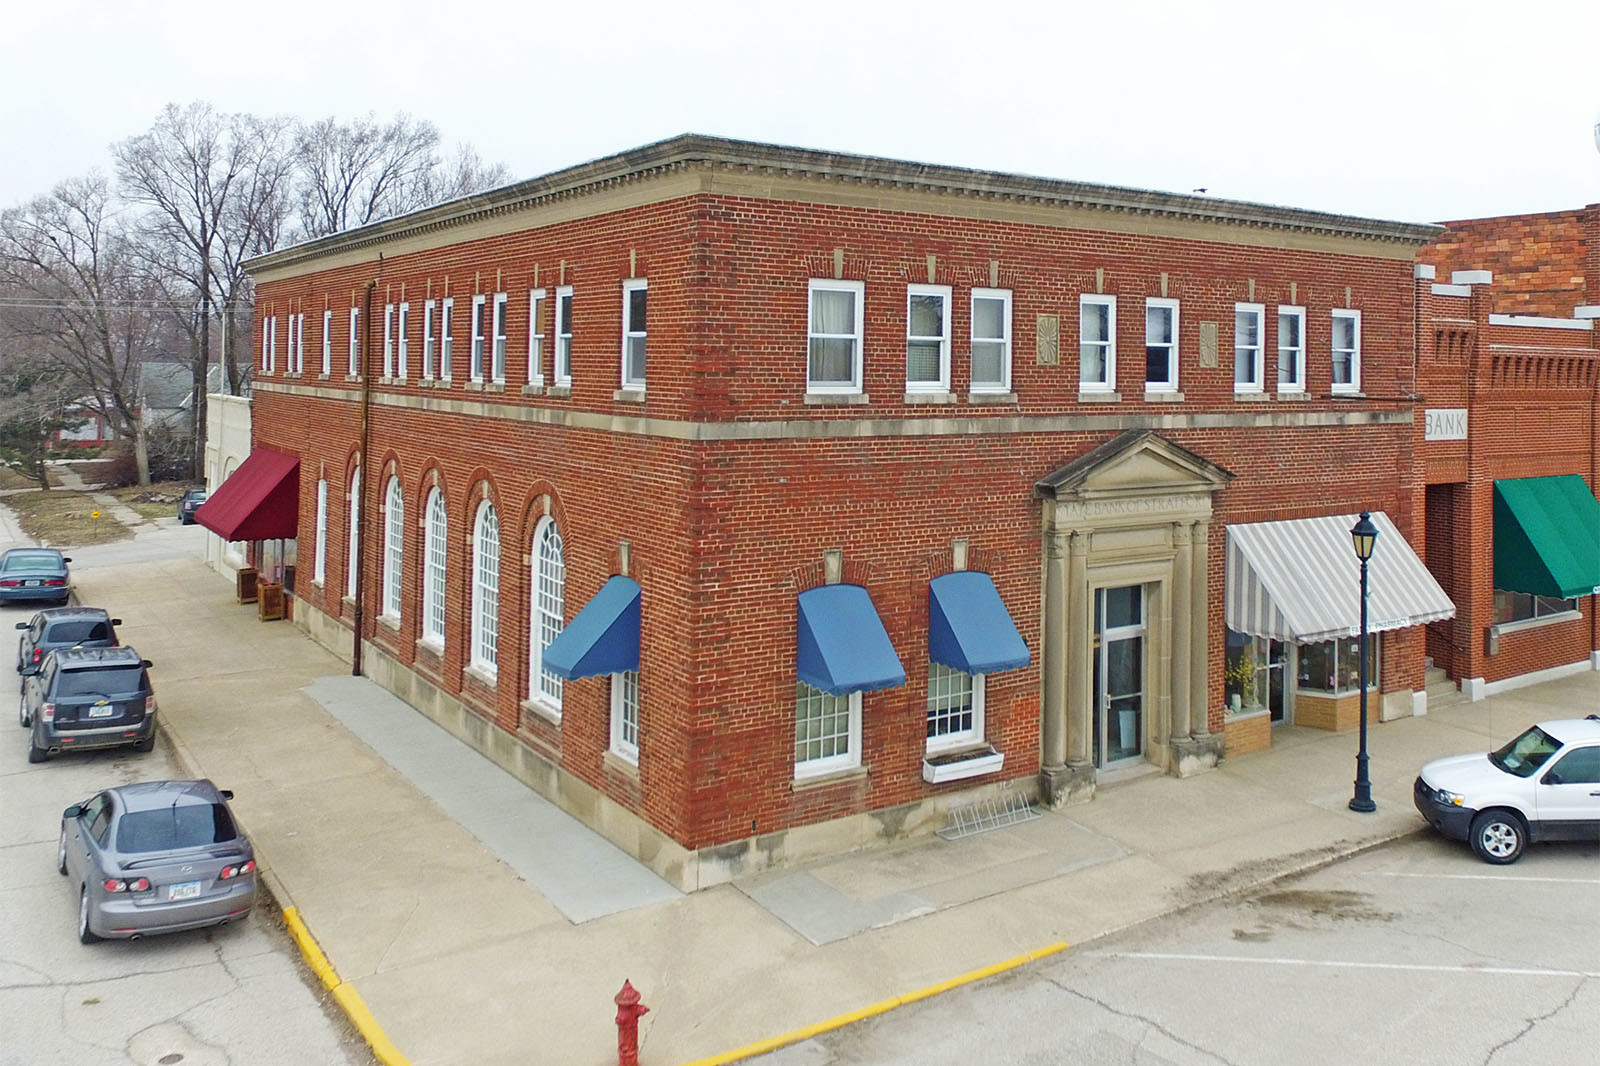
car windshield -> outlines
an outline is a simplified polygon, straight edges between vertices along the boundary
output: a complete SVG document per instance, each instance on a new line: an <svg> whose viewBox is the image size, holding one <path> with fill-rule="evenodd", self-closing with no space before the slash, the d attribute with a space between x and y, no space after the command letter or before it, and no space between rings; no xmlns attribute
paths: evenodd
<svg viewBox="0 0 1600 1066"><path fill-rule="evenodd" d="M1532 776L1542 766L1562 747L1562 742L1553 737L1538 726L1534 726L1504 746L1489 755L1490 761L1501 770L1524 778Z"/></svg>
<svg viewBox="0 0 1600 1066"><path fill-rule="evenodd" d="M105 640L109 638L109 626L104 620L81 619L54 623L49 629L45 639L50 643L61 644L69 644L93 640Z"/></svg>
<svg viewBox="0 0 1600 1066"><path fill-rule="evenodd" d="M227 808L221 804L199 804L189 803L160 809L126 813L119 822L116 839L116 851L123 853L143 853L199 847L233 840L237 834Z"/></svg>
<svg viewBox="0 0 1600 1066"><path fill-rule="evenodd" d="M124 694L143 690L143 666L137 663L131 663L123 666L61 671L55 687L56 698L74 696Z"/></svg>
<svg viewBox="0 0 1600 1066"><path fill-rule="evenodd" d="M59 570L62 565L61 557L55 553L33 552L13 552L7 554L0 564L0 568L7 572L18 571L44 571Z"/></svg>

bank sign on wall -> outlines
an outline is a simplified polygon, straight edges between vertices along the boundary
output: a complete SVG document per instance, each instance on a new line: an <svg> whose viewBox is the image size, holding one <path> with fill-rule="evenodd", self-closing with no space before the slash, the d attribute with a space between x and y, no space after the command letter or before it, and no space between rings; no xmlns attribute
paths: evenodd
<svg viewBox="0 0 1600 1066"><path fill-rule="evenodd" d="M1463 408L1449 408L1447 409L1425 409L1425 441L1454 441L1467 439L1468 411Z"/></svg>

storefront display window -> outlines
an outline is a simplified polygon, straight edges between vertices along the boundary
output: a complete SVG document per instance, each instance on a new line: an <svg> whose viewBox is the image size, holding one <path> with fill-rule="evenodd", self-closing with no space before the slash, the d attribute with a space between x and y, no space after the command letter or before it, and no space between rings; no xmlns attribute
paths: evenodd
<svg viewBox="0 0 1600 1066"><path fill-rule="evenodd" d="M1494 624L1528 620L1578 611L1577 600L1498 590L1494 591Z"/></svg>
<svg viewBox="0 0 1600 1066"><path fill-rule="evenodd" d="M1298 687L1301 691L1334 694L1358 691L1359 685L1359 637L1345 637L1321 643L1300 645L1298 651ZM1379 638L1369 634L1368 645L1368 690L1379 688L1378 657Z"/></svg>

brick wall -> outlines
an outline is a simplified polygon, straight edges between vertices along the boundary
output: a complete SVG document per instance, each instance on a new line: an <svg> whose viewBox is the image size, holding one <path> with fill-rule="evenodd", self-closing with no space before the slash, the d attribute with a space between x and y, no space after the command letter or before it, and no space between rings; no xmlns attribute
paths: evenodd
<svg viewBox="0 0 1600 1066"><path fill-rule="evenodd" d="M1586 287L1593 285L1591 260L1596 239L1594 211L1567 211L1444 222L1449 232L1420 252L1417 261L1437 266L1441 283L1455 270L1491 270L1494 275L1493 313L1569 318L1575 306L1595 302L1586 296Z"/></svg>

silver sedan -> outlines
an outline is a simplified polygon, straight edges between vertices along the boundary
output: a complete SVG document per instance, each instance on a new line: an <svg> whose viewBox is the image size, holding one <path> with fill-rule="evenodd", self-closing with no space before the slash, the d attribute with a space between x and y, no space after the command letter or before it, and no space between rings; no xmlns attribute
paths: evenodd
<svg viewBox="0 0 1600 1066"><path fill-rule="evenodd" d="M58 872L71 878L78 895L78 937L84 944L107 938L131 938L221 924L244 918L253 907L258 886L252 845L238 829L226 802L233 794L218 789L208 780L142 782L107 789L63 811L58 851Z"/></svg>

